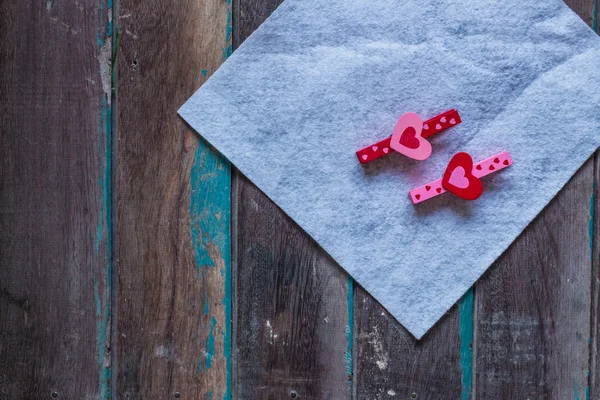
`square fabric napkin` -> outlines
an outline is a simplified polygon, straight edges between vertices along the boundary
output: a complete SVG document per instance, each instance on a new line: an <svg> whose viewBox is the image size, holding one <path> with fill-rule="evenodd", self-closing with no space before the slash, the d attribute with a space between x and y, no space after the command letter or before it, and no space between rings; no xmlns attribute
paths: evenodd
<svg viewBox="0 0 600 400"><path fill-rule="evenodd" d="M465 292L545 206L600 144L600 39L561 0L379 0L286 0L179 111L185 120L271 198L416 337L420 338ZM361 166L354 152L391 135L398 118L406 112L416 112L425 120L453 107L459 110L463 123L430 138L434 154L422 163L395 153ZM409 201L409 190L441 177L450 158L458 151L467 151L478 161L505 150L510 151L515 165L484 178L484 195L470 203L447 193L415 206Z"/></svg>

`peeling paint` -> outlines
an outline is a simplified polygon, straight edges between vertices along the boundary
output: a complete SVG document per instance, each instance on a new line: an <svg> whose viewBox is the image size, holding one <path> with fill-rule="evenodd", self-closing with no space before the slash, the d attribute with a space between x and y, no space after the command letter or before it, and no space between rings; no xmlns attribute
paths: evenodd
<svg viewBox="0 0 600 400"><path fill-rule="evenodd" d="M389 356L388 352L384 350L382 338L377 326L373 326L373 332L365 333L361 333L360 336L361 339L366 339L373 349L374 353L373 360L379 369L383 371L387 369L389 362Z"/></svg>
<svg viewBox="0 0 600 400"><path fill-rule="evenodd" d="M96 351L98 359L99 400L108 400L111 396L109 385L111 377L110 350L111 309L112 283L111 279L112 273L112 189L111 185L112 171L112 162L111 89L112 84L111 79L112 68L111 59L111 44L109 39L106 43L98 41L99 49L100 73L102 84L103 93L101 98L100 123L98 136L97 153L102 160L98 182L100 195L100 205L94 245L94 254L96 259L93 277L93 285L95 305L96 329ZM111 14L111 9L104 10L103 2L100 0L98 13L102 18ZM105 243L105 253L100 252L102 243ZM100 275L100 268L104 264L104 273ZM48 0L47 5L51 7L51 1ZM101 38L100 32L96 35ZM71 30L73 34L78 33Z"/></svg>
<svg viewBox="0 0 600 400"><path fill-rule="evenodd" d="M195 266L205 283L203 293L204 315L210 315L208 322L208 336L198 357L197 368L198 373L207 373L218 364L224 363L225 367L227 383L224 391L215 387L206 387L205 397L211 389L217 398L230 399L230 353L231 285L230 198L231 176L230 164L200 139L191 172L190 181L191 190L190 197L191 235ZM221 366L216 371L222 371ZM220 372L209 372L213 374Z"/></svg>
<svg viewBox="0 0 600 400"><path fill-rule="evenodd" d="M112 46L111 41L107 39L107 41L100 45L100 54L98 55L99 69L100 76L102 88L104 94L107 98L109 107L111 102L111 69L112 64L111 62L112 54L111 56Z"/></svg>
<svg viewBox="0 0 600 400"><path fill-rule="evenodd" d="M206 344L206 361L205 365L207 371L211 368L214 355L215 351L215 341L214 330L217 323L216 319L213 315L211 318L211 325L209 333Z"/></svg>
<svg viewBox="0 0 600 400"><path fill-rule="evenodd" d="M473 322L473 290L471 287L459 302L459 325L460 347L461 384L462 388L461 399L464 400L471 398L473 377L472 374L473 352L472 348L474 323Z"/></svg>
<svg viewBox="0 0 600 400"><path fill-rule="evenodd" d="M274 338L278 335L274 335L273 328L271 325L269 319L268 321L267 319L266 324L269 334L269 344L271 344L271 346L274 342Z"/></svg>

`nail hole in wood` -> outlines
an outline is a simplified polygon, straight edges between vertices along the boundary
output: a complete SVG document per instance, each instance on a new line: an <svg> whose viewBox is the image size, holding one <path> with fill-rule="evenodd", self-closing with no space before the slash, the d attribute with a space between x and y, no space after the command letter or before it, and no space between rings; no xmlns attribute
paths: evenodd
<svg viewBox="0 0 600 400"><path fill-rule="evenodd" d="M54 391L51 393L51 397L54 398L58 398L58 392Z"/></svg>
<svg viewBox="0 0 600 400"><path fill-rule="evenodd" d="M297 392L293 390L290 393L290 397L293 398L297 398L298 396Z"/></svg>
<svg viewBox="0 0 600 400"><path fill-rule="evenodd" d="M174 397L176 398L180 398L180 396L181 396L179 392L175 392Z"/></svg>
<svg viewBox="0 0 600 400"><path fill-rule="evenodd" d="M411 396L411 398L415 399L416 397L417 399L417 394L416 393L412 393Z"/></svg>

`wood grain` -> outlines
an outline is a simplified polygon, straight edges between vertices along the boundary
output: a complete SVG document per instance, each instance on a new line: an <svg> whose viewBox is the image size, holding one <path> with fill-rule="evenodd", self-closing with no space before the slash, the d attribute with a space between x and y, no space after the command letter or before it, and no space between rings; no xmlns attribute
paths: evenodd
<svg viewBox="0 0 600 400"><path fill-rule="evenodd" d="M107 34L108 15L111 11L105 2L0 2L0 180L0 399L104 399L109 397L110 351L108 342L110 329L110 214L110 67L111 41Z"/></svg>
<svg viewBox="0 0 600 400"><path fill-rule="evenodd" d="M177 114L177 109L218 67L226 57L230 32L230 5L220 0L187 0L171 3L158 0L144 1L122 0L117 18L120 35L118 58L119 68L119 199L118 222L119 229L118 308L118 395L126 399L161 399L176 398L217 399L229 398L230 301L229 296L230 241L230 165L189 129Z"/></svg>
<svg viewBox="0 0 600 400"><path fill-rule="evenodd" d="M247 179L237 172L234 175L234 224L236 235L234 246L237 309L235 334L236 342L236 381L237 399L342 399L351 397L352 383L352 283L343 270L300 228ZM234 3L233 43L235 49L277 6L279 1L249 1L241 0Z"/></svg>
<svg viewBox="0 0 600 400"><path fill-rule="evenodd" d="M419 342L404 328L371 296L359 286L355 292L354 331L356 354L356 399L387 399L391 398L410 399L444 399L453 400L469 398L470 390L471 372L470 368L472 320L472 300L470 292L460 310L454 306ZM467 336L461 337L461 321L467 325L463 330ZM461 349L466 353L461 358Z"/></svg>
<svg viewBox="0 0 600 400"><path fill-rule="evenodd" d="M593 191L594 173L593 160L589 160L578 172L550 204L530 225L476 286L477 300L476 349L476 398L491 398L573 399L589 398L590 364L590 317L592 302L590 281L592 277L591 258L590 201ZM587 23L591 25L594 6L594 0L573 0L566 3Z"/></svg>
<svg viewBox="0 0 600 400"><path fill-rule="evenodd" d="M600 237L598 234L600 231L600 205L600 151L596 151L594 158L594 183L593 194L590 200L590 222L589 227L590 247L592 262L592 284L591 286L592 294L590 346L590 358L589 399L600 399L600 368L598 368L598 361L600 358L598 353L599 349L600 314Z"/></svg>
<svg viewBox="0 0 600 400"><path fill-rule="evenodd" d="M590 290L591 268L589 226L593 176L593 159L584 165L544 211L529 226L477 285L477 330L476 389L478 398L491 399L503 398L562 399L585 398L588 384L590 321Z"/></svg>
<svg viewBox="0 0 600 400"><path fill-rule="evenodd" d="M233 17L233 48L235 49L241 45L245 39L257 29L284 0L235 0L232 7Z"/></svg>
<svg viewBox="0 0 600 400"><path fill-rule="evenodd" d="M237 343L237 399L281 399L290 398L313 399L341 399L350 397L348 338L348 279L345 273L288 217L251 183L242 177L239 183L237 219L237 292L238 306L236 335Z"/></svg>

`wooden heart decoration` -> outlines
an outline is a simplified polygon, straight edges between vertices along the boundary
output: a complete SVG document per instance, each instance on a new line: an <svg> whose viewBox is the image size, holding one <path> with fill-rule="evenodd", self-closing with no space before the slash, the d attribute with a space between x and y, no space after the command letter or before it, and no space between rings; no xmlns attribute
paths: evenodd
<svg viewBox="0 0 600 400"><path fill-rule="evenodd" d="M394 150L410 158L417 160L424 160L430 156L432 151L431 145L422 135L423 122L419 115L415 113L406 113L400 117L391 136L390 147Z"/></svg>
<svg viewBox="0 0 600 400"><path fill-rule="evenodd" d="M442 185L445 189L458 196L466 200L474 200L481 196L483 189L480 179L474 176L472 172L473 168L473 161L470 155L464 152L459 152L453 156L448 165L442 179Z"/></svg>

